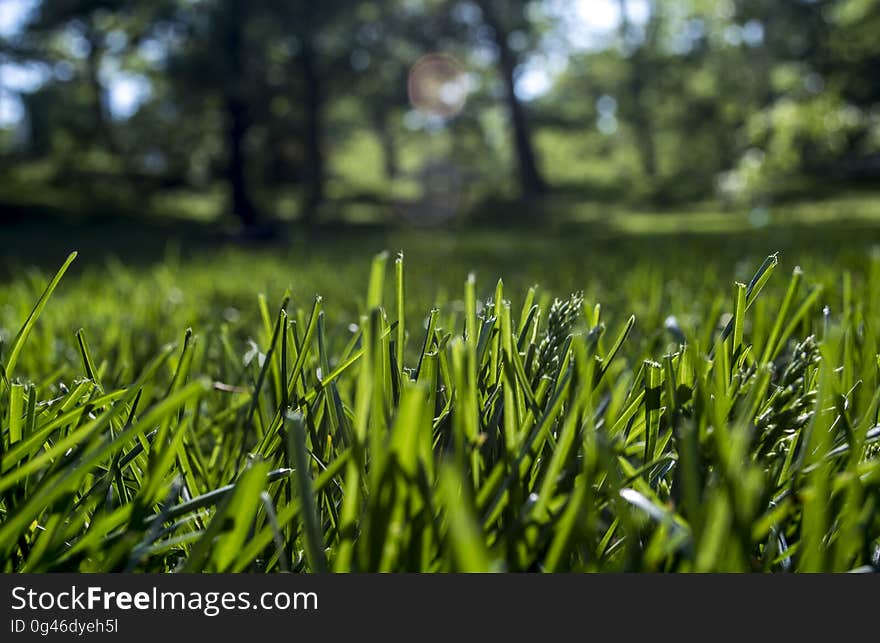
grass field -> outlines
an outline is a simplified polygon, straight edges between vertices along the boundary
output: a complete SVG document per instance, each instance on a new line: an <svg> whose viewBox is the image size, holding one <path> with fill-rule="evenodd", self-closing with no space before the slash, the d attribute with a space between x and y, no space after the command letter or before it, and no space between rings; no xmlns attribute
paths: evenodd
<svg viewBox="0 0 880 643"><path fill-rule="evenodd" d="M287 245L245 248L200 241L197 229L171 247L148 235L101 230L42 236L37 226L14 228L0 283L0 427L0 571L568 570L643 571L839 571L880 569L880 231L875 222L785 219L746 232L670 219L653 231L633 215L625 225L566 223L538 233L523 229L457 231L331 230L293 238Z"/></svg>

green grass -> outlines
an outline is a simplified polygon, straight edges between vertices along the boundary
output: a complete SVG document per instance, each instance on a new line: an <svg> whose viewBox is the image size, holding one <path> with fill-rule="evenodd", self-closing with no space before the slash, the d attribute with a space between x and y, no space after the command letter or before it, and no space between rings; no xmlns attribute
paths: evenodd
<svg viewBox="0 0 880 643"><path fill-rule="evenodd" d="M514 233L451 236L431 233L342 239L261 252L233 250L186 259L173 252L157 264L138 267L115 261L51 273L13 268L14 278L0 288L0 447L0 571L415 571L841 571L878 569L880 545L880 344L880 257L870 246L877 233L871 229L712 237L615 237L600 230L528 238ZM375 252L381 247L405 247L406 259Z"/></svg>

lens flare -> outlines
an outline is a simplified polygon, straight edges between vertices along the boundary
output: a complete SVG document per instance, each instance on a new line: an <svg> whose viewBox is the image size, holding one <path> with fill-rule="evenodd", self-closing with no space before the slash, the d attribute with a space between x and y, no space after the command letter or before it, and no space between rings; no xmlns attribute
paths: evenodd
<svg viewBox="0 0 880 643"><path fill-rule="evenodd" d="M430 53L421 58L411 67L408 78L408 94L411 105L420 112L428 116L450 119L460 113L466 102L469 89L468 76L462 64L452 56L444 53Z"/></svg>

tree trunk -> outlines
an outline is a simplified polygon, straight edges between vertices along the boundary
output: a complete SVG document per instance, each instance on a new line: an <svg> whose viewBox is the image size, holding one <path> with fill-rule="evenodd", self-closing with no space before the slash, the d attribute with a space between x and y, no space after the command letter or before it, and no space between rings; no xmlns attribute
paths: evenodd
<svg viewBox="0 0 880 643"><path fill-rule="evenodd" d="M86 60L88 81L91 92L92 112L92 118L95 135L95 140L100 141L111 154L119 156L120 152L111 131L109 109L106 92L100 78L100 69L104 51L100 36L94 29L89 29L87 37L90 49Z"/></svg>
<svg viewBox="0 0 880 643"><path fill-rule="evenodd" d="M242 101L232 97L227 97L225 107L228 121L227 126L227 137L228 153L227 178L229 186L232 204L232 211L241 221L244 226L249 227L254 225L257 219L256 210L248 190L246 175L246 163L243 146L248 127L246 112L246 107Z"/></svg>
<svg viewBox="0 0 880 643"><path fill-rule="evenodd" d="M318 207L324 200L325 171L322 145L323 135L321 80L317 68L316 56L311 36L307 34L303 41L301 53L301 69L304 86L305 118L305 146L306 150L304 221L310 225L314 223Z"/></svg>
<svg viewBox="0 0 880 643"><path fill-rule="evenodd" d="M228 150L226 177L230 192L232 211L246 228L256 225L257 212L250 195L247 184L244 142L249 126L246 101L243 96L242 83L244 79L244 56L243 27L245 19L245 0L228 0L227 4L225 37L228 74L225 86L224 107L226 114L226 143Z"/></svg>
<svg viewBox="0 0 880 643"><path fill-rule="evenodd" d="M494 32L496 45L499 51L499 68L505 88L505 99L513 135L514 148L517 158L520 187L524 197L531 198L546 193L546 184L537 166L536 157L532 143L530 128L525 109L515 92L515 80L516 56L507 43L509 35L495 9L492 0L478 0L486 23Z"/></svg>
<svg viewBox="0 0 880 643"><path fill-rule="evenodd" d="M385 177L389 184L399 175L399 161L394 136L387 120L384 110L382 114L374 114L374 124L375 130L379 139L382 152L383 165Z"/></svg>
<svg viewBox="0 0 880 643"><path fill-rule="evenodd" d="M658 21L656 9L652 9L646 28L645 42L641 44L631 53L627 87L632 105L629 117L637 138L636 143L644 173L651 179L657 176L656 146L653 127L650 117L650 107L644 104L645 80L652 73L646 64L645 55L646 49L651 48L658 29ZM620 22L621 39L625 43L631 27L628 17L627 0L618 0L621 15Z"/></svg>
<svg viewBox="0 0 880 643"><path fill-rule="evenodd" d="M644 84L642 78L644 68L641 51L633 53L634 59L634 72L631 77L631 89L635 106L632 116L633 125L638 139L637 143L644 172L651 180L657 176L656 150L653 126L650 119L648 107L644 103Z"/></svg>

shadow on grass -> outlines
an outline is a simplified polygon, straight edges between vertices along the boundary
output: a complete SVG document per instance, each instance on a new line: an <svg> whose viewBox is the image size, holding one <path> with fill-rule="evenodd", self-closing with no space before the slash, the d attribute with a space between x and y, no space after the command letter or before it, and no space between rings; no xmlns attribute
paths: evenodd
<svg viewBox="0 0 880 643"><path fill-rule="evenodd" d="M47 207L25 208L0 205L0 276L9 279L28 266L54 269L72 249L79 251L78 269L117 258L129 265L148 265L164 261L170 253L186 261L232 248L287 257L292 254L301 259L349 255L366 256L379 250L416 247L425 260L447 260L491 256L497 264L515 264L524 257L534 259L573 255L620 253L636 260L662 254L680 256L683 263L692 255L761 254L775 250L831 256L853 249L880 245L880 219L818 220L795 214L774 218L755 228L743 214L705 213L654 214L619 211L605 206L594 209L560 200L540 203L498 202L487 204L484 211L466 220L438 228L412 228L393 222L346 223L343 217L309 229L290 223L275 223L255 233L243 233L234 221L210 222L182 218L135 216L97 210L84 217Z"/></svg>

